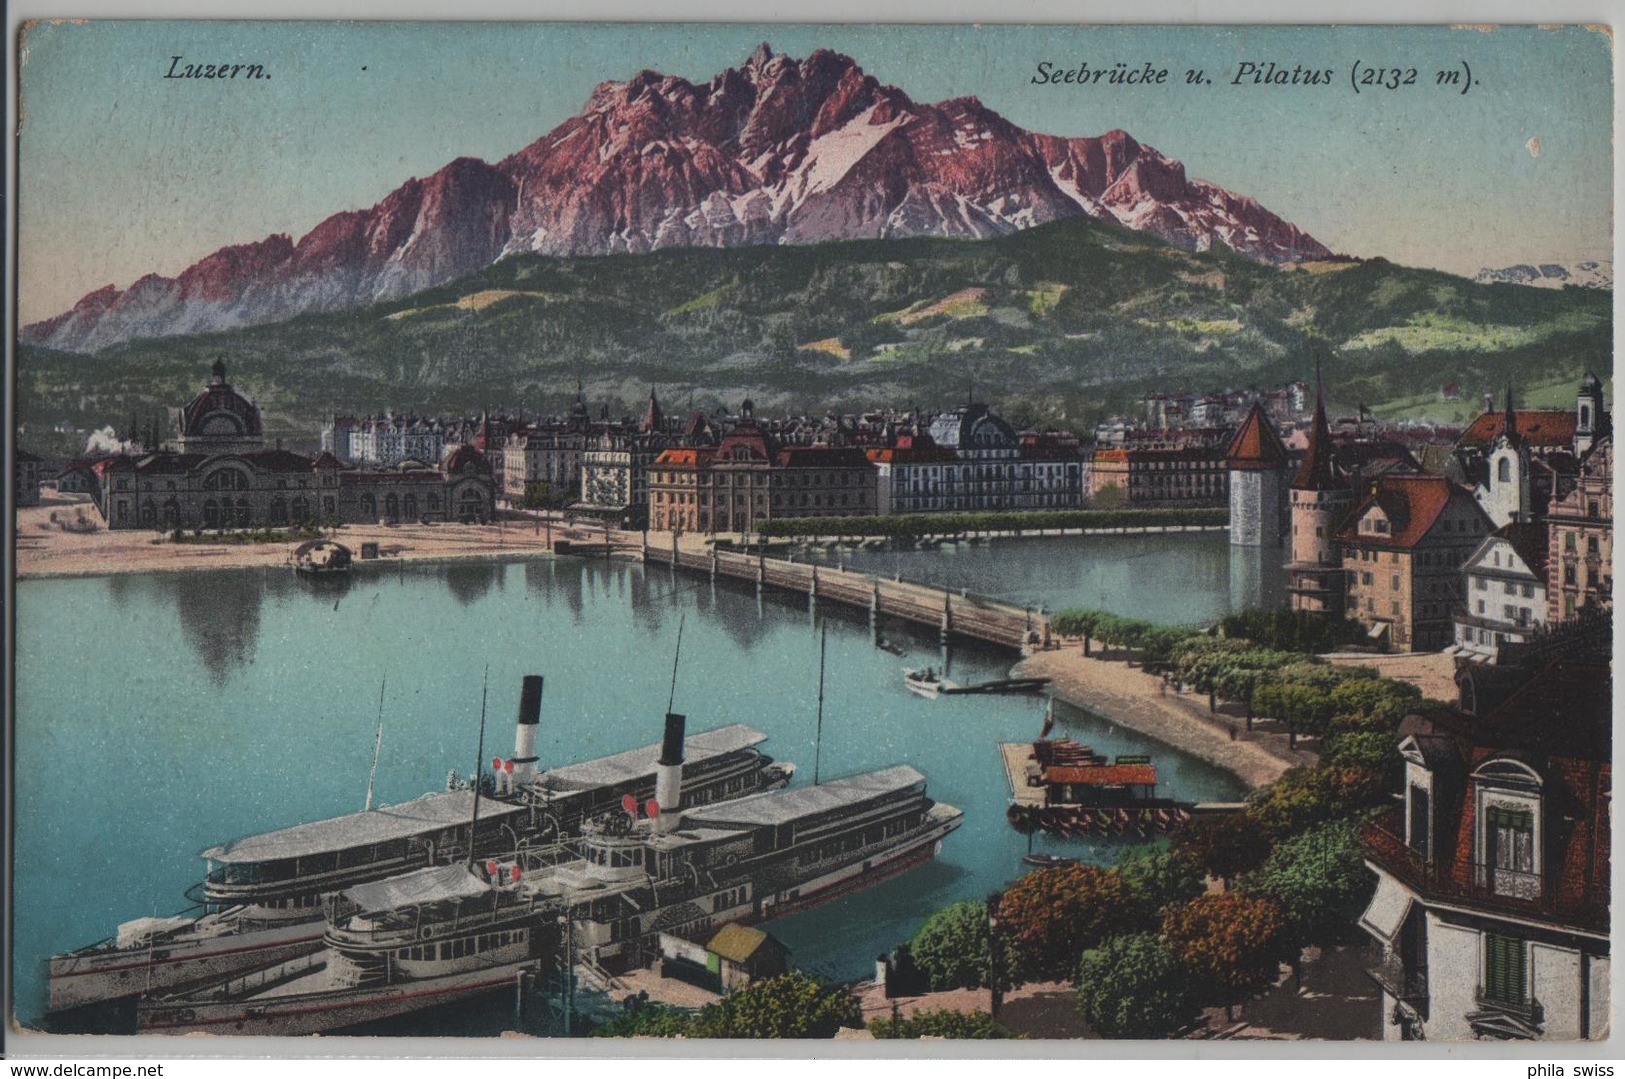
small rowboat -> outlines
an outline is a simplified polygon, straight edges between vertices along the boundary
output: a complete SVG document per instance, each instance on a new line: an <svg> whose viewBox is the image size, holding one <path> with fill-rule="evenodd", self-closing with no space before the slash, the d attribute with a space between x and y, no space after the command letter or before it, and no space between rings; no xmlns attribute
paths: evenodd
<svg viewBox="0 0 1625 1079"><path fill-rule="evenodd" d="M956 684L943 678L931 668L922 669L905 669L904 674L905 685L911 692L929 699L935 699L940 693L958 688Z"/></svg>

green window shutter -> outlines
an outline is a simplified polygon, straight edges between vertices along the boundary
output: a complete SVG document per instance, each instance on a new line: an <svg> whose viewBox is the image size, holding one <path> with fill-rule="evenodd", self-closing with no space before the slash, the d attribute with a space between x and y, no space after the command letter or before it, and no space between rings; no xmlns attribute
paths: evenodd
<svg viewBox="0 0 1625 1079"><path fill-rule="evenodd" d="M1526 942L1521 939L1490 933L1486 935L1486 993L1490 999L1507 1002L1523 1002L1526 997Z"/></svg>

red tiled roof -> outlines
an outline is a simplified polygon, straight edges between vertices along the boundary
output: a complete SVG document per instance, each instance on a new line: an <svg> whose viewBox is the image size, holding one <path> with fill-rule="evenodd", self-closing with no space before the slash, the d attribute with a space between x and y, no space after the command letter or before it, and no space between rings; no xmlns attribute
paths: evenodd
<svg viewBox="0 0 1625 1079"><path fill-rule="evenodd" d="M684 448L673 448L662 451L653 464L660 466L684 468L703 468L708 466L715 451L710 449Z"/></svg>
<svg viewBox="0 0 1625 1079"><path fill-rule="evenodd" d="M1261 404L1255 402L1236 434L1226 447L1225 456L1229 469L1254 470L1270 470L1282 467L1287 462L1287 451Z"/></svg>
<svg viewBox="0 0 1625 1079"><path fill-rule="evenodd" d="M1045 783L1080 784L1106 786L1133 785L1156 785L1155 766L1148 764L1121 764L1117 765L1097 765L1076 767L1064 766L1053 766L1045 769L1043 775Z"/></svg>
<svg viewBox="0 0 1625 1079"><path fill-rule="evenodd" d="M1352 513L1337 538L1346 543L1402 549L1413 547L1426 536L1453 498L1465 500L1484 521L1488 532L1488 519L1466 491L1444 477L1424 474L1390 474L1380 477ZM1389 519L1391 530L1387 535L1366 534L1358 531L1359 520L1374 506L1380 507Z"/></svg>
<svg viewBox="0 0 1625 1079"><path fill-rule="evenodd" d="M1532 446L1558 447L1571 445L1575 436L1576 418L1572 410L1543 410L1514 410L1517 434ZM1457 446L1488 447L1503 432L1505 425L1505 412L1486 412L1478 417L1459 438Z"/></svg>

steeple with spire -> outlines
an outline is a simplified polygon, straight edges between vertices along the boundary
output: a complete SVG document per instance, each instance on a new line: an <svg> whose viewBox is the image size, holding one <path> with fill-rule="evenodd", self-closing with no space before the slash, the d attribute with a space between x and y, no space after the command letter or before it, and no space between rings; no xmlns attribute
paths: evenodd
<svg viewBox="0 0 1625 1079"><path fill-rule="evenodd" d="M1338 465L1326 413L1324 386L1317 361L1316 379L1317 399L1305 456L1292 482L1290 492L1290 560L1286 565L1289 600L1292 610L1321 614L1331 618L1342 618L1346 607L1346 589L1340 551L1333 539L1345 521L1353 501L1353 492Z"/></svg>
<svg viewBox="0 0 1625 1079"><path fill-rule="evenodd" d="M646 434L656 434L664 431L664 417L656 395L655 388L651 387L645 412L639 426L640 432Z"/></svg>

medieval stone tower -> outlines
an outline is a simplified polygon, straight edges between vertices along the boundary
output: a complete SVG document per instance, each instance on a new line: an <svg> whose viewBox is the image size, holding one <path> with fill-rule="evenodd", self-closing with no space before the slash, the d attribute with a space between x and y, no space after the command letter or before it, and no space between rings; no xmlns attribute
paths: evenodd
<svg viewBox="0 0 1625 1079"><path fill-rule="evenodd" d="M1229 472L1230 506L1230 541L1233 546L1277 547L1281 544L1286 505L1286 472L1289 462L1286 448L1261 405L1256 402L1226 449L1226 465Z"/></svg>
<svg viewBox="0 0 1625 1079"><path fill-rule="evenodd" d="M1290 560L1286 565L1291 609L1342 618L1346 608L1346 586L1340 553L1334 537L1347 518L1353 499L1353 489L1337 470L1322 391L1318 395L1306 454L1290 486Z"/></svg>

